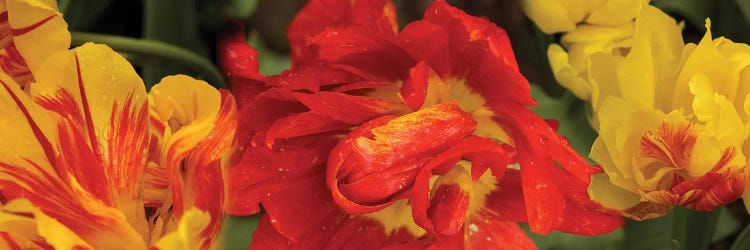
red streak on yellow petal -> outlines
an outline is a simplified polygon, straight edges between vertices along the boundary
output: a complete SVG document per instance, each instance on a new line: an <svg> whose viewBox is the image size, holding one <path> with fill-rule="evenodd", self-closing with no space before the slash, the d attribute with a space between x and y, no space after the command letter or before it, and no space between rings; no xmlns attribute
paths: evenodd
<svg viewBox="0 0 750 250"><path fill-rule="evenodd" d="M7 243L10 250L21 250L21 248L11 237L8 233L4 232L0 232L0 237Z"/></svg>
<svg viewBox="0 0 750 250"><path fill-rule="evenodd" d="M112 205L108 191L107 180L106 181L104 170L96 157L94 151L86 144L86 139L80 130L72 125L68 120L62 119L58 126L58 133L61 143L59 148L61 152L59 161L53 165L60 177L67 182L78 181L84 189L88 190L92 195L110 205Z"/></svg>
<svg viewBox="0 0 750 250"><path fill-rule="evenodd" d="M36 124L28 110L25 106L7 84L0 79L0 83L2 83L3 87L11 97L25 117L31 128L35 137L42 147L45 153L45 155L48 161L53 162L55 159L55 154L53 146L43 133L38 125Z"/></svg>
<svg viewBox="0 0 750 250"><path fill-rule="evenodd" d="M31 73L23 57L17 49L14 43L12 41L2 50L6 53L0 54L0 68L10 76L15 78L29 75Z"/></svg>
<svg viewBox="0 0 750 250"><path fill-rule="evenodd" d="M94 127L93 119L91 113L84 85L84 81L82 77L81 69L78 55L76 52L75 57L76 67L78 82L79 93L81 98L81 103L83 110L84 119L87 126L86 128L88 132L89 140L92 149L97 153L96 156L99 162L103 162L102 161L101 149L95 133L96 131Z"/></svg>
<svg viewBox="0 0 750 250"><path fill-rule="evenodd" d="M42 96L35 99L35 102L44 108L52 111L58 113L62 117L69 119L71 121L82 121L83 119L77 104L72 94L64 88L58 89L53 97Z"/></svg>
<svg viewBox="0 0 750 250"><path fill-rule="evenodd" d="M27 33L30 32L44 24L55 17L55 15L52 15L33 24L26 27L15 29L11 29L11 33L15 36L19 36Z"/></svg>
<svg viewBox="0 0 750 250"><path fill-rule="evenodd" d="M665 122L656 132L648 131L641 139L639 152L644 156L658 160L675 168L681 169L687 167L694 146L696 141L696 137L695 133L692 129L692 124L683 124L678 127L669 124Z"/></svg>
<svg viewBox="0 0 750 250"><path fill-rule="evenodd" d="M702 194L698 201L691 205L689 208L704 211L712 211L712 210L729 203L741 196L745 188L747 176L741 174L732 177L725 181L720 182L718 185L702 193Z"/></svg>
<svg viewBox="0 0 750 250"><path fill-rule="evenodd" d="M134 93L130 92L125 99L124 103L120 104L115 102L111 110L110 123L107 135L108 141L107 153L108 157L106 164L106 177L112 187L114 193L119 194L119 198L129 201L137 198L139 194L139 180L145 170L144 157L142 149L147 147L149 142L147 134L149 133L148 120L148 112L146 103L133 103Z"/></svg>

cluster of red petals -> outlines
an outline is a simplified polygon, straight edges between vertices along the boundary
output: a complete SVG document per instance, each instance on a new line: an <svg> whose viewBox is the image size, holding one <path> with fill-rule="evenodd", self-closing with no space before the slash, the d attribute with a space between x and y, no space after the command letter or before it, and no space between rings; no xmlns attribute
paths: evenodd
<svg viewBox="0 0 750 250"><path fill-rule="evenodd" d="M230 214L241 215L259 213L261 204L266 212L255 233L252 248L421 248L425 247L476 248L535 248L517 222L529 223L531 231L546 234L554 230L584 235L608 233L622 225L621 218L600 211L600 206L589 199L586 190L592 173L599 171L573 150L547 123L525 107L535 105L527 80L520 74L506 32L485 19L470 16L440 0L435 1L425 12L423 20L412 22L398 32L393 5L388 0L313 0L306 5L288 29L294 67L278 75L266 77L258 74L257 52L245 43L243 32L238 28L222 41L222 67L229 78L239 103L240 125L239 137L245 139L244 153L230 169ZM458 79L486 101L484 105L495 114L494 121L508 133L513 143L505 144L473 134L478 125L471 115L450 102L423 107L432 75L445 80ZM431 177L446 175L460 160L470 161L473 182L489 170L497 181L478 211L467 216L470 199L458 185L429 186ZM379 221L359 215L378 211L404 199L408 200L415 223L427 232L416 238L405 229L387 232ZM376 94L390 92L401 98L389 98ZM514 163L520 164L520 171L506 166Z"/></svg>

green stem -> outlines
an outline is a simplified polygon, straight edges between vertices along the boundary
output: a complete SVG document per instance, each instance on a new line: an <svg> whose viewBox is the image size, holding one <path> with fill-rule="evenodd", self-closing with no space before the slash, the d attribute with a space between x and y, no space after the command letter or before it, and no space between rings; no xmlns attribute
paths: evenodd
<svg viewBox="0 0 750 250"><path fill-rule="evenodd" d="M673 249L677 250L681 250L685 249L686 243L687 216L687 209L679 206L673 209L673 229L672 233Z"/></svg>
<svg viewBox="0 0 750 250"><path fill-rule="evenodd" d="M677 207L674 209L673 232L673 238L675 245L675 249L683 249L687 250L700 249L707 249L710 247L713 235L715 231L721 209L716 209L711 212L705 212L689 210L682 207Z"/></svg>
<svg viewBox="0 0 750 250"><path fill-rule="evenodd" d="M737 250L750 249L750 225L748 225L740 234L737 238L733 245L732 244L731 250Z"/></svg>
<svg viewBox="0 0 750 250"><path fill-rule="evenodd" d="M199 55L185 49L165 43L157 41L119 36L79 32L72 32L72 42L73 46L79 46L86 42L91 42L104 44L108 45L118 52L122 52L140 58L145 58L141 62L145 64L156 63L163 63L166 61L183 65L194 70L207 81L213 85L219 87L226 87L222 73L218 69L212 62Z"/></svg>

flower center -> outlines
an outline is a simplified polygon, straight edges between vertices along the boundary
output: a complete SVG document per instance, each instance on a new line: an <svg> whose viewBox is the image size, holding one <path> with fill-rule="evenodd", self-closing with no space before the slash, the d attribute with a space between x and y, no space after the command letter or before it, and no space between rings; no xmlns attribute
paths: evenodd
<svg viewBox="0 0 750 250"><path fill-rule="evenodd" d="M431 199L435 198L437 187L444 185L456 185L469 196L469 206L464 216L464 221L484 206L486 197L491 192L496 188L497 181L490 171L485 172L475 183L471 178L471 162L460 160L451 171L444 175L440 176L436 175L432 177L430 181ZM396 233L398 230L405 229L415 237L419 237L425 234L425 230L418 226L414 221L412 216L411 207L408 199L403 199L395 202L391 205L377 212L362 214L364 217L378 221L383 225L386 232L390 234Z"/></svg>
<svg viewBox="0 0 750 250"><path fill-rule="evenodd" d="M455 104L464 112L468 113L477 124L473 134L477 136L493 139L500 142L513 143L508 135L494 120L495 113L486 106L486 100L467 86L464 79L449 79L445 80L433 74L429 79L425 100L421 107L413 112L419 112L439 104L451 103ZM468 206L465 211L458 210L457 214L450 215L463 217L460 221L465 221L476 212L484 207L486 196L495 189L497 180L490 171L486 171L477 181L472 181L471 168L472 162L461 160L447 173L443 175L433 175L430 180L430 199L441 203L440 196L445 195L445 189L449 187L454 190L458 188L459 192L468 197ZM392 234L404 229L416 237L424 235L426 231L416 224L412 216L412 210L409 199L403 199L395 202L385 208L375 212L361 214L360 216L378 221L383 225L386 232ZM367 95L391 101L400 101L397 93L403 83L398 82L394 87L379 88Z"/></svg>
<svg viewBox="0 0 750 250"><path fill-rule="evenodd" d="M465 112L470 113L477 123L477 127L474 133L475 135L510 143L512 141L507 134L492 118L496 115L485 105L486 101L481 95L476 93L466 85L465 80L452 78L444 80L436 76L430 78L426 96L422 109L436 104L454 102Z"/></svg>

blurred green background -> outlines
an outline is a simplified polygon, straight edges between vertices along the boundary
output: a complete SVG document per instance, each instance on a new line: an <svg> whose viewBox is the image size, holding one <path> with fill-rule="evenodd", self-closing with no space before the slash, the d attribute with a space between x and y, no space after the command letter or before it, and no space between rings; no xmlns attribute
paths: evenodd
<svg viewBox="0 0 750 250"><path fill-rule="evenodd" d="M74 46L89 41L106 43L125 56L134 64L148 86L153 85L166 75L180 73L204 79L218 87L227 86L215 65L217 37L230 19L238 19L245 23L248 33L248 42L258 49L261 74L276 74L289 67L286 27L306 1L301 0L59 0L59 6L73 33ZM645 222L629 222L625 228L610 234L596 237L585 237L556 233L544 236L531 235L541 249L750 249L750 232L741 233L748 223L749 218L742 203L738 201L712 213L693 212L677 209L665 217ZM586 121L585 104L557 85L551 73L546 57L546 47L560 37L542 34L520 11L520 0L447 0L472 15L485 16L505 29L509 33L522 73L533 83L532 94L540 104L533 110L544 118L560 120L560 133L568 137L572 145L583 155L587 154L596 135ZM697 42L705 32L704 21L706 17L712 17L714 37L724 36L738 42L750 42L750 0L652 0L653 4L685 23L684 37L686 42ZM226 249L247 249L259 215L246 217L228 217L223 228ZM394 0L401 25L419 19L432 0Z"/></svg>

